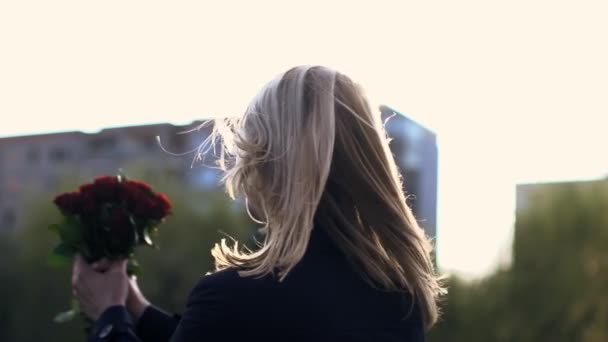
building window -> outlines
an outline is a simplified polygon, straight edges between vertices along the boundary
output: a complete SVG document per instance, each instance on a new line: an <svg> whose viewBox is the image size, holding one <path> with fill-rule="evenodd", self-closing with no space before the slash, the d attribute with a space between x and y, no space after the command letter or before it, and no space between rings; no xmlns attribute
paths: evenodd
<svg viewBox="0 0 608 342"><path fill-rule="evenodd" d="M49 157L51 161L56 162L63 162L69 158L69 153L64 148L58 147L53 147L49 152Z"/></svg>
<svg viewBox="0 0 608 342"><path fill-rule="evenodd" d="M28 162L31 163L37 163L40 159L40 150L36 147L32 146L27 150L26 157Z"/></svg>
<svg viewBox="0 0 608 342"><path fill-rule="evenodd" d="M114 137L109 137L105 136L107 137L96 137L90 140L88 144L89 148L93 153L106 152L107 152L113 149L116 145L116 138Z"/></svg>
<svg viewBox="0 0 608 342"><path fill-rule="evenodd" d="M138 138L140 144L145 150L150 151L154 149L157 143L156 142L156 138L153 136L149 136L145 135L147 136L142 136Z"/></svg>

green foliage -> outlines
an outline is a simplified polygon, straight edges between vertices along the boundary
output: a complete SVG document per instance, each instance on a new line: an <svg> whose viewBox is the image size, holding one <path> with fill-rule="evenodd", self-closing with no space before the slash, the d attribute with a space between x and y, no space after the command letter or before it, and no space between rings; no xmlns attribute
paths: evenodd
<svg viewBox="0 0 608 342"><path fill-rule="evenodd" d="M608 261L605 250L608 243L608 181L547 185L531 195L528 206L518 213L513 254L514 258L511 269L502 270L479 282L467 283L452 277L443 320L430 334L430 341L569 341L608 341L608 296L604 293L608 285Z"/></svg>

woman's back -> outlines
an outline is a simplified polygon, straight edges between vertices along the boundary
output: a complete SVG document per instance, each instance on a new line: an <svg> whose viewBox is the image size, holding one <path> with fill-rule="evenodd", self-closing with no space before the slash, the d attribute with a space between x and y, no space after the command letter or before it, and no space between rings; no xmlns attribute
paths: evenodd
<svg viewBox="0 0 608 342"><path fill-rule="evenodd" d="M188 336L187 340L196 340L195 336L209 338L211 332L223 341L376 341L424 341L424 325L417 306L407 294L374 289L357 274L348 261L330 241L320 227L315 227L305 256L281 283L274 275L267 275L260 278L240 277L235 269L227 269L202 278L192 293L190 303L197 303L196 297L200 297L200 306L189 305L177 331ZM216 317L226 317L218 320L216 325L200 324L208 314L210 304L216 311L210 314ZM175 336L174 340L180 340L180 336Z"/></svg>

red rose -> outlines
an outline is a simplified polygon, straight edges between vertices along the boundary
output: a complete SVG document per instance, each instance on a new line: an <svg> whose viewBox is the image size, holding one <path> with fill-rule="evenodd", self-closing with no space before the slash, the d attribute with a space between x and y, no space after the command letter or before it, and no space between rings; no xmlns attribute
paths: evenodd
<svg viewBox="0 0 608 342"><path fill-rule="evenodd" d="M129 180L124 183L134 188L136 188L140 190L145 193L151 192L152 190L152 188L147 183L139 181L131 180Z"/></svg>
<svg viewBox="0 0 608 342"><path fill-rule="evenodd" d="M109 217L108 221L110 229L113 233L117 233L122 236L127 233L129 233L132 228L132 224L130 219L127 213L120 207L114 205L109 213Z"/></svg>
<svg viewBox="0 0 608 342"><path fill-rule="evenodd" d="M95 187L92 183L88 183L80 186L79 189L80 193L94 195L95 191Z"/></svg>
<svg viewBox="0 0 608 342"><path fill-rule="evenodd" d="M150 195L138 197L136 202L134 204L134 213L139 217L146 218L154 220L159 220L170 214L171 210L171 205L166 195L164 194L150 194Z"/></svg>
<svg viewBox="0 0 608 342"><path fill-rule="evenodd" d="M99 213L99 203L95 196L93 192L88 189L82 190L83 187L81 187L81 191L82 211L83 216L93 218Z"/></svg>
<svg viewBox="0 0 608 342"><path fill-rule="evenodd" d="M109 234L105 236L108 240L107 245L109 252L116 255L121 255L126 253L135 245L135 228L127 212L121 206L112 206L110 209L106 224L109 229Z"/></svg>
<svg viewBox="0 0 608 342"><path fill-rule="evenodd" d="M152 203L150 199L146 197L141 196L141 197L137 199L134 203L134 204L133 210L136 216L143 218L148 218L149 209L152 205Z"/></svg>
<svg viewBox="0 0 608 342"><path fill-rule="evenodd" d="M95 178L93 182L81 185L76 192L62 194L54 198L54 202L61 211L64 216L77 215L79 224L73 224L69 218L58 225L59 230L55 229L63 243L69 244L70 248L74 248L87 256L87 261L93 261L103 257L114 258L132 257L135 248L142 244L154 245L145 234L150 227L159 223L163 218L171 213L171 203L165 194L156 194L146 182L123 179L119 176L103 176ZM62 233L63 226L72 229L80 229L80 241L71 241L72 237ZM64 253L59 248L56 253Z"/></svg>
<svg viewBox="0 0 608 342"><path fill-rule="evenodd" d="M113 176L103 176L95 179L93 185L92 190L95 194L96 198L102 201L106 201L108 202L115 201L119 198L120 192L120 184L117 177Z"/></svg>
<svg viewBox="0 0 608 342"><path fill-rule="evenodd" d="M163 193L158 193L160 194L156 194L154 199L156 208L159 211L158 216L159 214L159 219L171 214L171 205L170 201L167 196Z"/></svg>
<svg viewBox="0 0 608 342"><path fill-rule="evenodd" d="M53 202L59 207L61 211L67 214L77 214L81 211L82 207L82 199L79 192L71 192L69 193L64 193L59 195L55 198Z"/></svg>
<svg viewBox="0 0 608 342"><path fill-rule="evenodd" d="M147 198L146 193L143 192L141 187L134 183L129 181L122 184L122 188L124 199L126 200L128 208L134 211L138 204L143 201Z"/></svg>

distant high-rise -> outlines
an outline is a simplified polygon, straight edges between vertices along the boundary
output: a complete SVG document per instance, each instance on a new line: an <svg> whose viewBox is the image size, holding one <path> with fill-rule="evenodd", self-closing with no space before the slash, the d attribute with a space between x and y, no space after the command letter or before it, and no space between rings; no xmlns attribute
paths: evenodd
<svg viewBox="0 0 608 342"><path fill-rule="evenodd" d="M437 197L438 153L436 135L428 129L393 109L387 106L381 106L382 120L387 122L385 128L391 140L390 147L404 180L404 190L408 198L408 203L412 208L417 219L429 237L436 237Z"/></svg>

